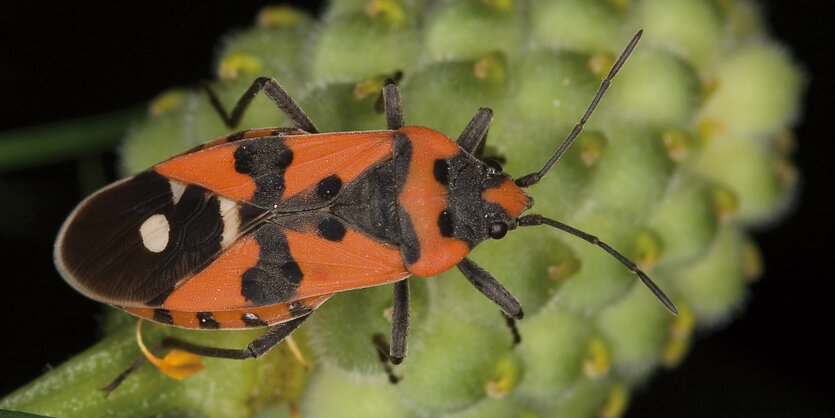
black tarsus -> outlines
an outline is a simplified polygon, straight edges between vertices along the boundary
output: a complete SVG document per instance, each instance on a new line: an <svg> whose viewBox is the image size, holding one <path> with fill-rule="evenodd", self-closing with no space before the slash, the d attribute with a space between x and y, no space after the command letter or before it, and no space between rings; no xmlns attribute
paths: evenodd
<svg viewBox="0 0 835 418"><path fill-rule="evenodd" d="M480 108L462 132L456 142L458 146L471 155L480 156L480 151L483 151L488 130L493 118L492 110L488 108Z"/></svg>
<svg viewBox="0 0 835 418"><path fill-rule="evenodd" d="M233 108L231 113L227 113L207 81L201 84L208 96L210 103L220 116L228 128L233 129L238 125L248 106L259 91L263 91L266 96L271 99L293 124L297 128L310 133L318 133L317 129L311 120L275 79L268 77L258 77L243 94Z"/></svg>
<svg viewBox="0 0 835 418"><path fill-rule="evenodd" d="M552 219L547 218L537 214L532 214L518 218L516 223L520 226L529 226L548 225L573 235L601 248L611 255L628 268L632 272L636 274L639 278L669 311L674 314L678 314L678 310L674 304L658 286L642 271L637 266L637 265L607 244L598 239L597 237L575 228Z"/></svg>
<svg viewBox="0 0 835 418"><path fill-rule="evenodd" d="M148 358L143 355L133 362L121 373L107 385L99 389L105 391L105 397L108 397L113 391L119 387L126 378L141 368L144 364L148 362ZM157 345L149 350L152 354L156 354L162 350L162 345Z"/></svg>
<svg viewBox="0 0 835 418"><path fill-rule="evenodd" d="M502 312L502 316L506 319L506 324L510 330L512 335L512 346L518 345L521 341L521 335L517 327L515 319Z"/></svg>
<svg viewBox="0 0 835 418"><path fill-rule="evenodd" d="M468 258L464 258L457 265L462 274L483 294L500 307L503 312L510 317L516 319L522 319L524 315L521 304L495 277Z"/></svg>
<svg viewBox="0 0 835 418"><path fill-rule="evenodd" d="M372 342L375 347L375 349L391 384L397 384L402 378L395 375L393 371L391 360L389 356L391 349L384 335L380 333L372 335Z"/></svg>
<svg viewBox="0 0 835 418"><path fill-rule="evenodd" d="M597 92L582 118L574 127L561 145L545 165L537 172L526 175L515 180L516 185L523 188L529 187L539 182L559 159L582 131L589 118L596 108L603 95L609 87L613 78L621 68L626 60L635 48L642 35L643 31L639 30L633 37L616 61L608 74L601 83Z"/></svg>
<svg viewBox="0 0 835 418"><path fill-rule="evenodd" d="M395 365L400 364L408 353L408 338L410 326L410 291L408 279L404 279L394 283L391 338L392 338L389 354L391 362Z"/></svg>

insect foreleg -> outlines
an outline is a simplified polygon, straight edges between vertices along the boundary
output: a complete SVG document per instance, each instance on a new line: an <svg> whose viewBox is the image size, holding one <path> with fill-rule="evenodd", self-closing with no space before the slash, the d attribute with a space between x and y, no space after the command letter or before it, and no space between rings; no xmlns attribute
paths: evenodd
<svg viewBox="0 0 835 418"><path fill-rule="evenodd" d="M227 113L217 96L207 82L202 83L202 87L206 92L211 104L223 120L227 127L231 129L237 127L247 108L258 92L263 90L266 96L271 99L293 124L297 128L310 133L318 133L317 129L311 120L275 79L268 77L258 77L236 103L231 112Z"/></svg>

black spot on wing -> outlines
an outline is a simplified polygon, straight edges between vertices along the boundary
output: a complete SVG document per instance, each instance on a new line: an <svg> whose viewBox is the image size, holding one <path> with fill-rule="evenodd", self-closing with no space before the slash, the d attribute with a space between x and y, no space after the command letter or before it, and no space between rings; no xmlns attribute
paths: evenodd
<svg viewBox="0 0 835 418"><path fill-rule="evenodd" d="M298 264L294 261L290 261L283 263L280 267L281 272L287 281L297 286L301 281L303 277L303 274Z"/></svg>
<svg viewBox="0 0 835 418"><path fill-rule="evenodd" d="M196 314L199 324L200 329L219 329L220 325L214 318L212 312L199 312Z"/></svg>
<svg viewBox="0 0 835 418"><path fill-rule="evenodd" d="M285 187L284 172L293 160L293 151L286 147L280 136L264 137L242 142L234 154L236 171L251 176L256 184L256 191L251 202L253 205L264 208L270 208L281 200Z"/></svg>
<svg viewBox="0 0 835 418"><path fill-rule="evenodd" d="M309 306L305 305L302 302L296 301L288 304L288 310L292 317L295 318L306 315L310 314L313 310L313 308Z"/></svg>
<svg viewBox="0 0 835 418"><path fill-rule="evenodd" d="M303 277L301 270L291 255L286 236L282 228L275 224L267 223L254 232L254 237L260 248L260 254L259 259L255 266L247 270L243 275L241 293L247 300L258 306L268 305L283 302L291 299Z"/></svg>
<svg viewBox="0 0 835 418"><path fill-rule="evenodd" d="M245 131L241 131L231 134L226 138L226 142L235 142L241 140L241 138L242 140L247 132L245 129Z"/></svg>
<svg viewBox="0 0 835 418"><path fill-rule="evenodd" d="M329 200L337 195L342 187L342 180L336 175L332 175L325 178L318 183L316 187L316 194L320 199L325 200Z"/></svg>
<svg viewBox="0 0 835 418"><path fill-rule="evenodd" d="M253 313L245 313L240 317L244 323L246 327L261 327L266 326L269 324Z"/></svg>
<svg viewBox="0 0 835 418"><path fill-rule="evenodd" d="M290 149L284 148L279 154L275 156L273 163L275 168L279 169L284 170L292 163L293 158L293 154Z"/></svg>
<svg viewBox="0 0 835 418"><path fill-rule="evenodd" d="M173 324L173 318L169 310L165 309L157 308L159 309L154 309L153 320L157 322L170 325Z"/></svg>
<svg viewBox="0 0 835 418"><path fill-rule="evenodd" d="M319 222L317 226L317 231L320 236L330 241L338 242L342 240L347 232L347 230L343 224L336 217L326 217Z"/></svg>

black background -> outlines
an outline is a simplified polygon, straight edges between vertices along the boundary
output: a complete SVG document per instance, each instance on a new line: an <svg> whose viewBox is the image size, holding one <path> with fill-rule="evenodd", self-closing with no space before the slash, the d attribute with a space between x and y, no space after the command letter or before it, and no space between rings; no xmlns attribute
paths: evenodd
<svg viewBox="0 0 835 418"><path fill-rule="evenodd" d="M795 158L802 172L802 195L791 214L781 224L754 232L766 261L766 275L751 288L750 301L734 322L706 338L700 338L685 363L676 370L661 372L633 400L629 416L835 416L835 388L829 338L835 317L830 313L834 274L832 259L832 219L828 199L835 188L831 168L833 153L832 123L833 81L830 22L826 1L784 2L774 0L762 2L776 38L787 45L804 67L809 84L804 103L805 114L796 131L800 142ZM203 2L63 2L50 5L4 1L0 13L0 131L98 114L145 102L164 89L211 77L217 40L230 31L251 25L261 4L240 1L207 5ZM51 247L59 224L81 198L74 161L0 174L0 307L2 328L0 397L91 345L98 338L96 319L100 306L72 291L53 269ZM319 2L297 2L315 12ZM115 157L110 153L100 157L111 164Z"/></svg>

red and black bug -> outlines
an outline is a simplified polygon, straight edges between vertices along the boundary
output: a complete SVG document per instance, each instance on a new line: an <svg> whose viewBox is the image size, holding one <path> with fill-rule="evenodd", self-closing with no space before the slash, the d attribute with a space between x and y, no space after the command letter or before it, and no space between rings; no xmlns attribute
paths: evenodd
<svg viewBox="0 0 835 418"><path fill-rule="evenodd" d="M268 128L243 131L209 142L100 190L83 201L68 218L58 236L54 251L58 270L71 285L89 297L120 308L139 317L178 327L200 329L233 329L272 326L270 330L241 350L197 346L177 339L167 339L162 345L201 355L236 359L259 358L304 322L332 293L395 282L390 360L398 364L406 355L409 315L408 275L433 276L456 266L468 280L511 318L523 318L522 305L490 274L465 256L484 239L499 239L515 228L548 224L603 248L634 272L672 313L676 307L636 265L596 237L540 215L522 215L534 202L522 189L535 185L559 159L580 132L614 77L639 40L638 32L615 63L579 123L541 170L514 180L496 163L478 159L493 115L488 108L479 109L456 142L427 127L405 126L398 87L391 81L382 90L387 130L355 132L319 133L313 123L273 78L257 78L228 115L209 89L209 97L228 126L235 127L254 96L262 90L295 125L291 128Z"/></svg>

